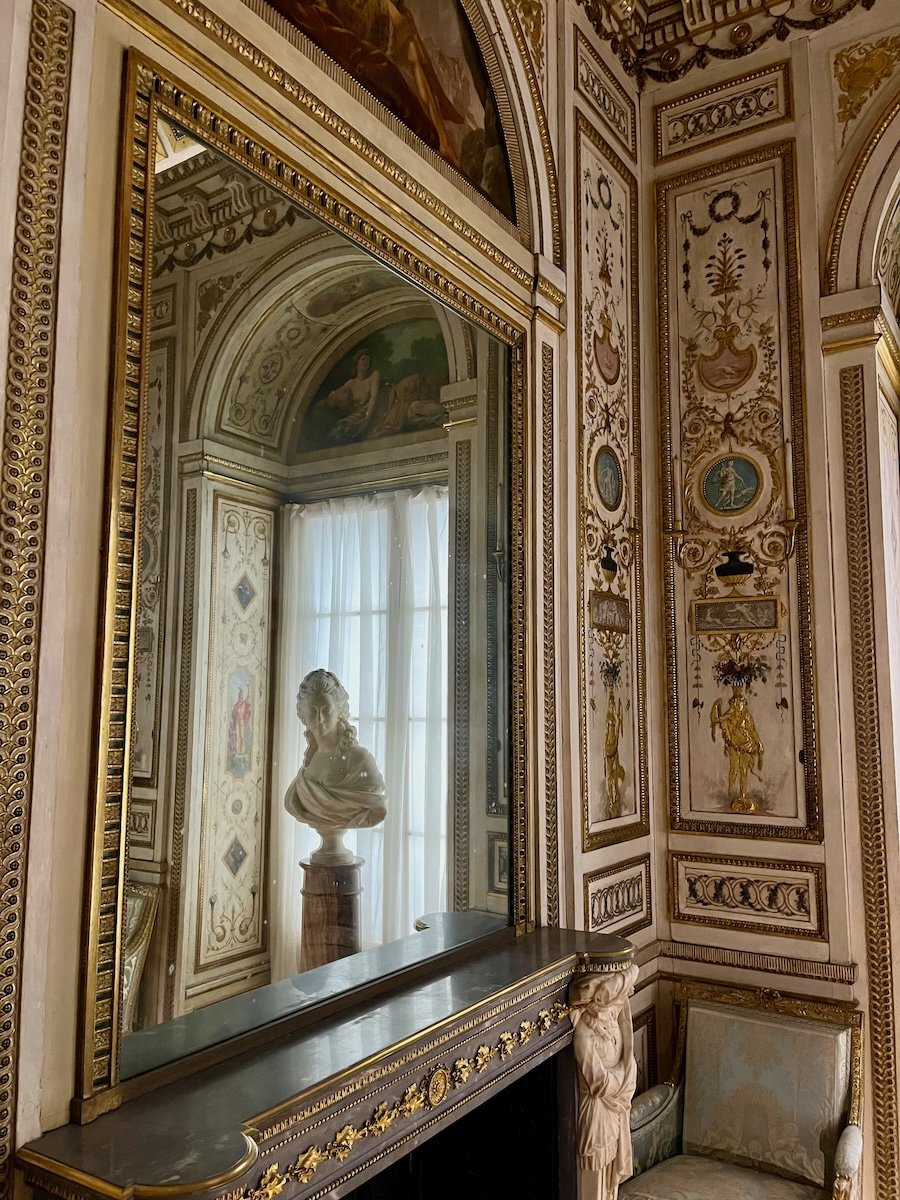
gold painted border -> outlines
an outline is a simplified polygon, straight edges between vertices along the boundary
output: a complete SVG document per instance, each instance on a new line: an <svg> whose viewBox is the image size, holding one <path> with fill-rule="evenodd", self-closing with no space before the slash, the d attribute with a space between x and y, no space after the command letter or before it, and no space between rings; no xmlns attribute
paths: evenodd
<svg viewBox="0 0 900 1200"><path fill-rule="evenodd" d="M681 188L773 161L782 164L781 207L783 215L783 250L785 258L786 304L783 313L789 349L790 428L795 472L796 549L795 558L798 615L805 813L802 825L787 825L741 820L727 821L681 813L681 756L677 662L679 629L677 625L676 548L672 536L665 537L663 569L669 813L671 830L735 837L821 842L823 837L817 746L817 692L814 669L813 610L809 560L805 387L799 278L799 242L795 180L795 141L790 139L660 180L656 186L659 398L663 463L661 501L662 529L672 531L675 514L671 424L672 420L671 339L668 289L670 256L668 222L669 195Z"/></svg>
<svg viewBox="0 0 900 1200"><path fill-rule="evenodd" d="M542 538L543 572L544 740L546 868L546 924L558 928L560 921L559 868L559 823L558 800L555 587L554 573L555 549L554 381L555 367L554 347L544 342L541 347L542 428Z"/></svg>
<svg viewBox="0 0 900 1200"><path fill-rule="evenodd" d="M655 135L655 160L657 164L671 161L732 140L736 137L743 137L793 121L794 117L793 82L790 60L783 60L765 68L745 74L715 85L656 106L653 110ZM763 121L744 130L732 129L716 137L697 141L679 150L667 153L663 152L663 117L670 110L694 103L766 77L780 74L782 78L785 103L785 113Z"/></svg>
<svg viewBox="0 0 900 1200"><path fill-rule="evenodd" d="M583 878L583 918L584 928L589 931L604 934L610 933L615 936L626 938L632 934L653 924L651 855L647 853L605 868L585 874ZM633 867L640 867L643 880L645 899L645 913L639 916L635 922L622 928L612 928L592 929L590 922L590 885L602 879L607 878Z"/></svg>
<svg viewBox="0 0 900 1200"><path fill-rule="evenodd" d="M603 122L634 163L637 161L637 111L634 102L612 71L597 53L581 29L576 23L575 27L575 52L573 56L573 64L574 72L573 85L574 90ZM581 87L579 70L583 51L585 57L593 62L599 68L598 73L625 106L628 116L629 129L627 138L623 138L621 132L607 119L592 95Z"/></svg>
<svg viewBox="0 0 900 1200"><path fill-rule="evenodd" d="M527 724L524 683L527 658L526 576L529 562L526 541L526 429L531 426L524 372L525 330L503 318L463 284L419 257L413 248L281 156L274 149L134 50L127 54L118 216L113 342L115 349L111 402L107 575L98 678L100 682L96 804L89 839L90 897L86 926L81 1010L83 1026L73 1111L74 1120L91 1119L122 1101L118 1081L121 942L123 931L121 897L127 856L125 838L130 750L133 607L140 403L146 382L143 349L149 342L153 159L156 118L160 112L265 182L459 313L511 345L510 434L510 522L511 738L511 915L517 930L524 931L532 921L533 885L526 852Z"/></svg>
<svg viewBox="0 0 900 1200"><path fill-rule="evenodd" d="M585 115L576 111L575 179L578 183L575 204L575 231L582 229L582 138L586 138L600 155L620 176L629 190L628 235L630 250L632 408L631 425L634 494L631 498L631 527L634 549L634 592L631 601L635 624L635 652L634 671L637 732L634 745L636 814L630 823L592 830L587 785L586 615L584 610L585 553L582 530L587 487L592 484L582 477L584 458L584 429L582 420L577 420L578 502L578 553L577 590L579 641L578 685L579 689L579 745L581 796L582 850L586 853L599 848L647 835L650 831L646 754L646 684L644 628L641 445L641 405L640 366L638 188L633 174ZM575 255L577 388L576 395L580 397L584 393L582 329L583 288L581 252Z"/></svg>
<svg viewBox="0 0 900 1200"><path fill-rule="evenodd" d="M856 764L861 841L861 882L864 904L872 1072L876 1186L879 1200L891 1200L900 1193L900 1148L898 1144L898 1103L895 1068L897 1044L894 1007L894 986L890 926L884 783L881 769L878 672L875 631L874 584L870 549L872 542L869 504L864 367L858 364L840 369L839 376L843 452L848 570L852 586L850 621Z"/></svg>
<svg viewBox="0 0 900 1200"><path fill-rule="evenodd" d="M769 859L755 859L740 857L728 857L710 854L669 851L669 892L671 920L683 923L713 926L743 932L828 941L828 927L825 888L825 868L823 864ZM806 928L767 923L750 923L725 916L685 915L678 907L678 888L677 867L681 864L707 864L712 867L739 868L749 875L756 871L776 870L808 875L816 898L817 908L817 922L815 927Z"/></svg>
<svg viewBox="0 0 900 1200"><path fill-rule="evenodd" d="M3 653L0 659L0 788L4 797L2 847L4 885L0 913L4 934L4 964L0 1028L0 1195L11 1196L18 1086L19 1023L25 895L36 732L40 622L43 588L51 422L55 368L63 183L75 13L59 0L33 0L24 86L24 108L17 183L0 483L0 605L3 611Z"/></svg>

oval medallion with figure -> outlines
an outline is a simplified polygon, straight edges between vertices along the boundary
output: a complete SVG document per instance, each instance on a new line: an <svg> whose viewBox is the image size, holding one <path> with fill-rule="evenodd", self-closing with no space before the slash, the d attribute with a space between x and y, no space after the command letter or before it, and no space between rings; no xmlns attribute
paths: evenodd
<svg viewBox="0 0 900 1200"><path fill-rule="evenodd" d="M751 459L739 454L720 455L711 462L702 475L700 491L704 503L712 512L722 515L732 515L744 512L756 502L762 488L762 478L759 468Z"/></svg>
<svg viewBox="0 0 900 1200"><path fill-rule="evenodd" d="M595 462L595 477L597 489L602 503L610 512L618 509L621 503L623 494L623 476L621 466L615 452L609 446L603 446L598 453Z"/></svg>

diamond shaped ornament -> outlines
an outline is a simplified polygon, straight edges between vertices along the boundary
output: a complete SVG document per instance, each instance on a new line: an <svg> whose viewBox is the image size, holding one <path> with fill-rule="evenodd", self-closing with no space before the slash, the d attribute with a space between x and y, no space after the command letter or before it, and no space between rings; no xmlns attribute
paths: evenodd
<svg viewBox="0 0 900 1200"><path fill-rule="evenodd" d="M257 593L251 581L245 573L235 586L234 591L235 596L243 611L247 610Z"/></svg>
<svg viewBox="0 0 900 1200"><path fill-rule="evenodd" d="M231 872L235 877L247 857L247 853L236 836L223 856L225 864Z"/></svg>

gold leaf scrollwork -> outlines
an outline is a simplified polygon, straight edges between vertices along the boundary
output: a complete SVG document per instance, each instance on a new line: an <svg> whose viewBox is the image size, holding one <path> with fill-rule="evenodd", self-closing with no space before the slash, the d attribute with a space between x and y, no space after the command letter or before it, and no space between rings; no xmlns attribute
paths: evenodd
<svg viewBox="0 0 900 1200"><path fill-rule="evenodd" d="M357 1129L347 1124L338 1132L333 1142L328 1148L329 1157L342 1162L350 1153L356 1143L367 1136L366 1128Z"/></svg>

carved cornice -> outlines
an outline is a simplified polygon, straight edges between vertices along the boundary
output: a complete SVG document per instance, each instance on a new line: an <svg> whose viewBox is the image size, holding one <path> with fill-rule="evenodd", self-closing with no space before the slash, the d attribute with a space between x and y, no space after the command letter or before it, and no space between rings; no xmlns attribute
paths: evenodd
<svg viewBox="0 0 900 1200"><path fill-rule="evenodd" d="M54 381L61 212L74 22L74 11L57 0L33 0L25 83L25 105L17 185L0 488L0 522L4 531L0 552L0 605L3 611L3 654L0 660L0 784L3 796L2 873L4 882L0 910L4 936L0 1031L0 1195L11 1194L19 1045L18 1021L21 987L21 946L37 708L37 670L39 654L39 619L43 585L51 407Z"/></svg>
<svg viewBox="0 0 900 1200"><path fill-rule="evenodd" d="M703 68L715 62L735 61L755 52L774 38L782 42L795 33L810 33L833 24L859 7L870 10L877 0L788 0L788 8L759 0L681 0L680 6L668 0L651 0L645 8L631 0L579 0L598 35L608 42L628 73L634 75L640 87L648 80L667 82L679 79L695 68Z"/></svg>

